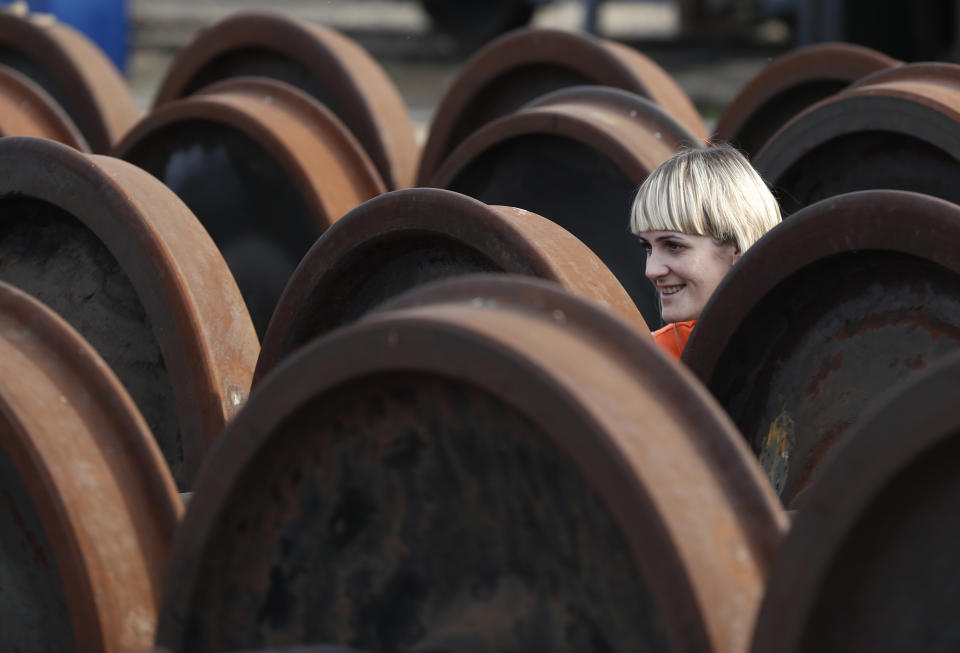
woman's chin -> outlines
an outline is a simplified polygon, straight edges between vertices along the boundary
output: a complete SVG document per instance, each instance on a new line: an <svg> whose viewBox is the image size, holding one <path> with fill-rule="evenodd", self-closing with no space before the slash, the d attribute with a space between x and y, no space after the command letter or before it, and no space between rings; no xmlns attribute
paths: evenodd
<svg viewBox="0 0 960 653"><path fill-rule="evenodd" d="M672 309L668 309L665 307L662 312L662 318L664 322L668 324L670 323L683 322L695 319L697 316L689 311L685 311L678 308Z"/></svg>

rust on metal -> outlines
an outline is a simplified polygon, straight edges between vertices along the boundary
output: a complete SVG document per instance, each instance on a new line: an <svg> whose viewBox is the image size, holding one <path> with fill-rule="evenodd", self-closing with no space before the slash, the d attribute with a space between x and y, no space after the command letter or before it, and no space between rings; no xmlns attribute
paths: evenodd
<svg viewBox="0 0 960 653"><path fill-rule="evenodd" d="M834 448L842 445L867 404L879 393L960 347L960 206L932 197L903 191L861 191L821 201L795 214L753 246L722 282L704 310L682 358L724 406L758 456L784 503L793 509L804 504L805 490L819 478L820 465Z"/></svg>
<svg viewBox="0 0 960 653"><path fill-rule="evenodd" d="M325 644L311 646L294 646L290 647L279 645L277 647L249 649L243 651L237 650L232 651L229 653L375 653L372 651L362 650L351 647ZM141 653L172 653L171 650L165 647L156 647Z"/></svg>
<svg viewBox="0 0 960 653"><path fill-rule="evenodd" d="M206 231L177 197L150 174L116 158L82 154L64 145L36 138L11 137L0 140L0 278L40 298L76 328L111 366L144 415L180 486L186 490L205 452L246 398L258 350L257 339L242 299L230 272Z"/></svg>
<svg viewBox="0 0 960 653"><path fill-rule="evenodd" d="M528 275L556 281L569 290L603 304L642 330L647 330L645 322L611 271L579 240L549 220L520 209L488 206L471 198L441 189L410 189L384 194L359 206L338 221L311 248L288 283L264 338L255 376L257 382L283 358L315 337L359 318L379 304L409 289L434 280L482 272L503 272Z"/></svg>
<svg viewBox="0 0 960 653"><path fill-rule="evenodd" d="M520 207L546 217L577 236L615 273L651 327L661 324L657 298L645 273L645 250L628 232L629 210L637 187L655 167L682 147L701 146L701 141L654 103L629 92L599 87L576 87L540 97L514 113L481 127L450 154L432 179L431 185L463 193L487 203Z"/></svg>
<svg viewBox="0 0 960 653"><path fill-rule="evenodd" d="M645 326L632 322L585 294L574 295L558 282L541 278L505 273L479 273L435 281L415 287L384 302L373 309L376 313L441 304L464 304L531 313L542 319L556 323L567 329L579 332L583 338L591 339L599 347L607 347L611 354L618 354L625 341L620 337L625 327L634 331L637 337L644 338L649 334ZM603 319L597 319L597 307L607 313Z"/></svg>
<svg viewBox="0 0 960 653"><path fill-rule="evenodd" d="M960 492L955 462L960 454L960 413L956 409L960 372L960 357L953 353L920 374L877 393L827 459L773 562L751 649L752 653L818 651L829 653L854 650L886 652L922 649L948 651L960 647L960 628L951 616L960 597L956 584L946 580L954 577L960 536L957 520L952 517Z"/></svg>
<svg viewBox="0 0 960 653"><path fill-rule="evenodd" d="M233 651L230 653L375 653L354 648L335 645L326 645L322 644L314 646L296 646L290 647L282 646L267 648L258 648L254 650L238 651ZM172 653L172 651L164 647L156 647L142 653Z"/></svg>
<svg viewBox="0 0 960 653"><path fill-rule="evenodd" d="M513 112L541 95L569 86L598 85L626 90L649 99L693 133L697 142L704 141L708 133L693 103L671 77L656 63L641 53L625 45L581 34L549 29L530 29L516 31L491 42L468 61L438 105L420 163L417 183L427 186L456 147L484 125Z"/></svg>
<svg viewBox="0 0 960 653"><path fill-rule="evenodd" d="M69 116L43 88L26 76L7 66L0 64L0 136L32 136L46 138L63 143L83 152L90 152L90 147Z"/></svg>
<svg viewBox="0 0 960 653"><path fill-rule="evenodd" d="M329 109L292 85L264 78L233 78L208 87L184 99L164 104L139 123L114 150L116 155L155 175L181 198L202 223L220 249L239 286L258 333L263 335L282 291L295 267L315 240L339 217L363 202L386 190L376 169L355 138Z"/></svg>
<svg viewBox="0 0 960 653"><path fill-rule="evenodd" d="M614 650L739 651L747 646L767 567L787 522L747 447L722 411L688 372L660 352L650 338L570 294L548 300L575 318L569 323L558 321L553 311L528 310L497 301L434 303L379 312L304 347L264 379L210 456L173 549L157 641L176 653L326 642L373 650L608 651ZM575 325L607 323L582 330Z"/></svg>
<svg viewBox="0 0 960 653"><path fill-rule="evenodd" d="M792 119L770 138L754 159L755 167L775 187L785 216L820 199L848 192L878 188L914 191L960 203L960 186L953 181L960 170L960 64L923 63L898 66L869 75L841 92L811 106Z"/></svg>
<svg viewBox="0 0 960 653"><path fill-rule="evenodd" d="M86 36L68 25L54 20L43 23L9 13L0 13L0 63L16 70L40 85L67 112L95 153L106 153L138 118L140 113L121 74L103 52Z"/></svg>
<svg viewBox="0 0 960 653"><path fill-rule="evenodd" d="M718 120L713 139L733 143L752 158L779 128L804 109L840 91L852 83L870 74L896 66L902 63L875 50L863 46L847 43L819 43L792 50L766 66L744 86L730 102Z"/></svg>
<svg viewBox="0 0 960 653"><path fill-rule="evenodd" d="M26 293L0 282L0 437L0 576L1 648L6 651L101 651L135 653L153 644L165 566L182 510L174 483L146 424L120 383L94 349L61 318Z"/></svg>
<svg viewBox="0 0 960 653"><path fill-rule="evenodd" d="M161 85L154 103L155 110L168 102L188 96L215 82L237 76L263 76L286 82L301 89L328 107L351 131L367 152L387 187L393 189L412 186L419 153L410 116L398 89L377 62L353 40L332 29L284 15L264 12L239 12L200 32L194 40L177 55Z"/></svg>

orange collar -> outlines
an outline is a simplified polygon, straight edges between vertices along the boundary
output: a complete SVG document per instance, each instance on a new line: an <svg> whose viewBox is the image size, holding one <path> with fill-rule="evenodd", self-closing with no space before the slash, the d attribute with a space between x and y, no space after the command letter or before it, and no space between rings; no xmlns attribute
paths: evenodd
<svg viewBox="0 0 960 653"><path fill-rule="evenodd" d="M696 320L690 320L681 322L673 323L668 324L652 334L659 347L674 358L679 360L696 322Z"/></svg>

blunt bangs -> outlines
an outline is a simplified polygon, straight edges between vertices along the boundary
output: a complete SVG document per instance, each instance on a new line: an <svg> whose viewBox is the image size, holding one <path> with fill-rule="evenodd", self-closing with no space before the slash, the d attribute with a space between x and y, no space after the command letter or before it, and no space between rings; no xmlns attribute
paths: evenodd
<svg viewBox="0 0 960 653"><path fill-rule="evenodd" d="M686 150L673 155L652 172L639 188L631 210L630 227L634 235L649 231L670 231L710 237L720 243L735 241L742 253L781 220L779 206L761 177L738 151L727 145L715 145L710 147Z"/></svg>

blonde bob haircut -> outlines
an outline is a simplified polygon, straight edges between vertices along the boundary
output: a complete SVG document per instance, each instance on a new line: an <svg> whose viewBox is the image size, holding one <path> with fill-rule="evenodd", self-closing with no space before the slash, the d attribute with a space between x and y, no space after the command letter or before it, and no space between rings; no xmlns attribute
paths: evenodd
<svg viewBox="0 0 960 653"><path fill-rule="evenodd" d="M650 231L670 231L711 237L720 244L735 242L740 252L744 252L769 230L782 220L779 206L764 181L743 155L729 144L715 144L705 148L684 150L672 156L656 168L641 185L632 206L630 228L635 235Z"/></svg>

